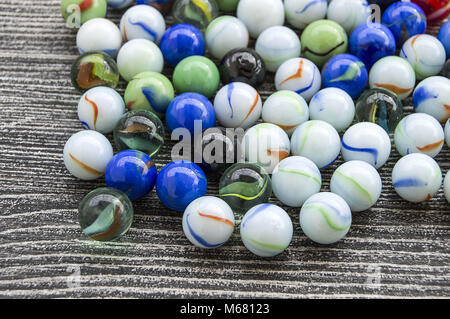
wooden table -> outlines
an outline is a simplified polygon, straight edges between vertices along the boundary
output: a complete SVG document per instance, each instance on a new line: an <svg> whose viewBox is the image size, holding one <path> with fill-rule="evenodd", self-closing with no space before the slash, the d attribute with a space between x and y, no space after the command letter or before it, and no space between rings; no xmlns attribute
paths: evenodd
<svg viewBox="0 0 450 319"><path fill-rule="evenodd" d="M88 182L77 180L66 171L62 159L62 151L65 141L74 133L82 129L77 117L76 108L80 94L75 91L70 82L70 68L78 53L75 42L76 32L65 27L59 11L60 0L0 0L0 297L156 297L160 298L221 297L340 297L450 297L450 206L445 200L442 190L429 202L418 205L407 203L398 197L391 186L390 175L399 155L394 149L388 163L380 169L383 180L383 193L377 205L369 211L354 214L352 227L346 238L334 245L320 246L306 238L299 227L298 209L287 209L294 222L294 238L286 252L272 259L261 259L248 252L240 240L237 228L230 242L220 249L209 251L196 249L185 239L181 226L181 214L164 209L154 192L135 204L135 221L128 234L116 243L96 243L84 237L77 222L77 206L82 197L91 190L104 184L103 180ZM450 168L450 149L446 146L436 158L445 174ZM158 170L169 161L168 154L173 143L168 142L157 162ZM323 172L324 191L329 190L329 180L336 166L342 163L341 157L336 164ZM260 91L263 100L273 91L273 76L268 76L268 82ZM217 178L209 178L208 195L217 194ZM122 12L110 11L108 17L117 23ZM411 113L411 99L405 102L406 113ZM122 93L126 83L121 83L118 92Z"/></svg>

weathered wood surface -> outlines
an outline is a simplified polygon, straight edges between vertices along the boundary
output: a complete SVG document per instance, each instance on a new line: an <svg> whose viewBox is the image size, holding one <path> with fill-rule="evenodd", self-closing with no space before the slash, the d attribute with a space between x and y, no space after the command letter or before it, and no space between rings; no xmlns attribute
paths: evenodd
<svg viewBox="0 0 450 319"><path fill-rule="evenodd" d="M197 250L185 239L181 226L181 214L169 211L160 204L154 192L135 204L136 217L132 229L120 242L103 244L90 241L83 236L77 222L77 205L84 194L101 185L104 181L86 182L77 180L66 171L62 159L63 145L70 135L82 129L76 114L76 106L80 95L73 89L70 80L70 67L77 54L74 31L65 27L59 11L59 0L0 0L0 297L60 297L294 297L450 297L449 255L450 251L450 206L445 200L442 190L429 202L419 205L409 204L398 197L391 186L390 173L399 156L395 149L388 163L380 170L383 180L383 193L377 205L369 211L353 215L353 224L347 237L336 245L322 246L314 244L304 236L299 226L297 209L287 209L294 222L295 233L292 243L285 253L273 259L260 259L249 253L242 244L236 230L231 241L222 248L212 251ZM437 160L445 174L450 168L450 150L446 145ZM340 158L337 164L323 172L324 190L328 190L329 181L334 168L341 163ZM157 162L158 169L168 162L169 142ZM217 178L209 178L208 194L217 194ZM274 90L270 80L260 93L264 99ZM110 11L107 16L117 23L121 13ZM412 112L410 99L405 110ZM123 93L124 82L119 91Z"/></svg>

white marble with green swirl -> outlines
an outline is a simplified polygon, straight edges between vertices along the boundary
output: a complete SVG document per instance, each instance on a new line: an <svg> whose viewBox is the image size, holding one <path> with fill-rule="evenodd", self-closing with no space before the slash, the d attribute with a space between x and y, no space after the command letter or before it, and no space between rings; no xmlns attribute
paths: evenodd
<svg viewBox="0 0 450 319"><path fill-rule="evenodd" d="M291 241L293 233L293 225L291 219L284 209L276 205L266 203L255 206L246 213L242 220L240 227L240 232L241 238L246 248L256 255L263 257L271 257L282 253L289 245Z"/></svg>
<svg viewBox="0 0 450 319"><path fill-rule="evenodd" d="M322 184L321 173L315 164L310 160L304 157L298 156L292 156L281 161L275 168L272 174L272 183L273 191L277 198L285 205L293 207L299 207L312 195L319 192Z"/></svg>
<svg viewBox="0 0 450 319"><path fill-rule="evenodd" d="M352 220L352 214L349 206L343 198L333 193L327 192L322 192L311 196L304 204L300 212L300 225L305 235L312 240L320 244L332 244L342 239L348 232L350 228Z"/></svg>
<svg viewBox="0 0 450 319"><path fill-rule="evenodd" d="M373 166L363 161L354 160L345 163L338 167L332 176L330 184L331 193L332 192L342 197L350 207L353 212L360 212L368 209L374 205L378 200L380 196L382 188L382 182L379 174Z"/></svg>

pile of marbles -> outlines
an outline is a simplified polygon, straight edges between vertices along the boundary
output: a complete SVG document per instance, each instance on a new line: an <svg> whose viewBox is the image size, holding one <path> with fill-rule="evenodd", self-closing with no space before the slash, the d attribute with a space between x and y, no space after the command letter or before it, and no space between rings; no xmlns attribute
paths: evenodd
<svg viewBox="0 0 450 319"><path fill-rule="evenodd" d="M71 136L65 144L63 154L65 166L72 175L83 180L92 180L104 176L106 186L89 192L79 205L79 221L84 234L95 240L115 240L127 232L133 221L133 202L147 196L154 188L162 204L171 210L183 212L182 227L188 240L198 247L216 248L228 241L240 219L240 234L244 245L257 256L269 257L282 253L291 243L294 227L287 210L268 202L273 194L284 206L299 208L300 227L307 237L320 244L332 244L345 237L351 226L352 214L370 209L377 203L382 191L382 182L378 171L389 159L392 148L390 134L401 157L392 170L392 184L399 197L416 204L431 199L442 186L442 172L434 158L446 144L450 147L450 61L450 22L443 24L437 37L426 34L427 24L445 19L450 11L449 2L432 0L398 1L368 1L382 6L382 23L368 22L372 9L365 0L181 0L62 0L61 10L67 24L79 26L76 41L80 55L73 64L71 76L74 87L82 94L78 104L78 117L85 129ZM200 140L202 148L198 159L172 161L158 171L155 165L167 131L176 136L181 128ZM332 174L329 192L322 192L322 171L333 164L341 153L344 161ZM268 73L273 73L276 90L264 102L258 92ZM215 197L207 195L207 174L220 173L219 193ZM108 9L124 10L119 26L104 18ZM220 159L208 157L201 151L218 144L224 147ZM412 95L415 113L404 117L402 102ZM450 173L444 180L444 195L450 203ZM116 90L120 77L128 84L122 97ZM245 130L241 140L227 133L230 128ZM171 15L177 23L167 28L164 15ZM165 64L172 73L171 79L161 74ZM105 134L112 134L117 154ZM251 38L256 40L254 49L249 48Z"/></svg>

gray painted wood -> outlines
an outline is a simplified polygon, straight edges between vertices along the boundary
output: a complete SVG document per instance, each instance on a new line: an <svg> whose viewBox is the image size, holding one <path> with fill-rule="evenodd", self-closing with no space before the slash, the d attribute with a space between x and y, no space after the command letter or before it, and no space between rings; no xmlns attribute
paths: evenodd
<svg viewBox="0 0 450 319"><path fill-rule="evenodd" d="M212 251L196 250L184 237L181 226L181 214L169 211L160 204L154 192L144 199L135 203L136 218L130 232L117 243L96 243L83 236L77 222L77 206L82 197L92 189L103 185L103 181L86 182L77 180L66 171L62 159L63 145L70 135L82 129L75 112L80 95L72 87L70 81L70 67L77 55L75 40L76 32L66 28L60 15L58 0L0 0L0 296L33 298L52 297L184 297L286 297L290 298L309 297L367 298L392 297L449 297L450 207L444 198L442 190L429 202L418 205L407 203L398 197L391 186L390 173L399 156L395 149L388 163L380 170L383 180L383 193L377 205L369 211L353 215L353 224L347 237L335 245L321 246L313 243L305 237L299 226L297 209L287 209L294 222L295 232L292 243L285 253L272 259L262 259L254 256L245 249L236 230L230 242L223 247ZM447 145L437 158L444 174L450 169L450 150ZM324 190L328 190L329 181L334 168L341 163L340 158L335 165L323 172ZM157 163L158 169L170 160L168 156L172 143L168 143ZM271 77L260 92L264 100L273 90ZM210 177L208 194L217 194L217 178ZM118 23L121 12L110 11L108 17ZM411 100L406 102L407 113L411 112ZM124 84L118 89L123 94Z"/></svg>

